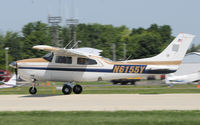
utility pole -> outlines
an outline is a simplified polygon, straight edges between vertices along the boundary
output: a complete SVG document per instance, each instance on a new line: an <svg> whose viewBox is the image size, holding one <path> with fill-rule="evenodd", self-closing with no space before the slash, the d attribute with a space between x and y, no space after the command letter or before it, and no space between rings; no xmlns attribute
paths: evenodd
<svg viewBox="0 0 200 125"><path fill-rule="evenodd" d="M112 44L113 56L113 61L116 61L116 44L114 43Z"/></svg>
<svg viewBox="0 0 200 125"><path fill-rule="evenodd" d="M8 52L9 48L7 46L5 49L5 59L6 67L6 71L8 71Z"/></svg>
<svg viewBox="0 0 200 125"><path fill-rule="evenodd" d="M78 48L78 45L76 35L76 28L79 22L79 20L72 17L68 19L67 18L66 22L69 27L70 31L70 41L73 41L73 43L70 47L70 48L74 46L72 45L75 45L74 48Z"/></svg>
<svg viewBox="0 0 200 125"><path fill-rule="evenodd" d="M51 45L54 46L58 47L62 47L62 44L60 43L59 36L59 23L61 23L62 19L60 16L49 16L48 18L48 22L51 26L51 32L50 30L51 40Z"/></svg>
<svg viewBox="0 0 200 125"><path fill-rule="evenodd" d="M78 48L78 43L82 41L77 41L77 37L76 28L79 23L78 17L77 19L76 16L74 9L75 8L74 5L74 0L71 0L70 3L71 3L70 8L70 15L69 17L66 21L67 26L68 26L70 31L69 36L70 40L69 42L69 46L66 47L71 48Z"/></svg>
<svg viewBox="0 0 200 125"><path fill-rule="evenodd" d="M128 59L126 57L127 50L126 47L126 43L124 43L124 60Z"/></svg>

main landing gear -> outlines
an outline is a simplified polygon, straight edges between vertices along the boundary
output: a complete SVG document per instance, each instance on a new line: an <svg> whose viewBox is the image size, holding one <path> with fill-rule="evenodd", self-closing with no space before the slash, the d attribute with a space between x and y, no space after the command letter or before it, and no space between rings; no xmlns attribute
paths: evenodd
<svg viewBox="0 0 200 125"><path fill-rule="evenodd" d="M68 95L72 93L72 91L76 94L81 94L82 90L83 90L82 86L77 84L75 85L74 85L71 83L65 83L62 89L63 94ZM34 78L32 81L32 87L30 87L29 92L29 93L33 95L37 93L36 85L36 81Z"/></svg>
<svg viewBox="0 0 200 125"><path fill-rule="evenodd" d="M81 85L75 84L77 85L73 85L72 83L68 83L64 84L64 85L62 89L63 94L68 95L72 93L72 91L76 94L81 94L82 90L83 90Z"/></svg>

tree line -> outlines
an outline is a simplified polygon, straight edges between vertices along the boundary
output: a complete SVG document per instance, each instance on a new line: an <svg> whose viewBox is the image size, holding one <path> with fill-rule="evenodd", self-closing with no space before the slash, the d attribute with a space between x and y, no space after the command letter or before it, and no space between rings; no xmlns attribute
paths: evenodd
<svg viewBox="0 0 200 125"><path fill-rule="evenodd" d="M167 25L158 26L157 24L153 24L149 27L145 29L146 28L136 28L130 29L125 26L116 27L112 25L92 24L79 24L76 29L77 35L77 39L83 41L79 45L79 47L90 47L99 49L103 50L102 56L112 59L112 45L115 44L116 46L116 54L117 60L123 59L124 53L123 49L126 44L127 53L126 55L132 59L140 58L149 57L153 56L161 52L173 39L171 27ZM51 36L50 32L52 27L46 24L39 21L37 22L32 22L27 24L23 27L21 32L14 32L10 31L5 34L0 34L0 69L5 69L5 48L9 46L9 62L10 62L22 59L39 57L43 56L46 52L32 49L33 45L51 45ZM70 40L70 35L69 37L70 32L69 28L64 26L63 27L59 26L59 40L62 46L65 46Z"/></svg>

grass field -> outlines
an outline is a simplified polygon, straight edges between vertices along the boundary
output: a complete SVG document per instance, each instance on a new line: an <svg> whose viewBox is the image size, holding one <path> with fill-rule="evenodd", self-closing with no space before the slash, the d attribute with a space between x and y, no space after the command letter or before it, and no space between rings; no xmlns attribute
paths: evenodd
<svg viewBox="0 0 200 125"><path fill-rule="evenodd" d="M200 88L196 88L196 85L190 85L192 84L186 85L176 85L172 88L167 87L169 86L163 85L147 85L143 86L137 85L139 86L128 85L112 86L111 84L107 83L91 83L87 84L87 83L82 84L81 82L81 85L84 85L82 94L158 94L177 93L200 93ZM28 89L29 91L29 87L25 86L20 87L10 88L4 89L0 89L0 94L29 94ZM62 94L61 90L56 90L56 88L52 86L48 86L44 87L42 86L38 86L37 89L38 89L38 93L36 94ZM90 86L93 85L95 86Z"/></svg>
<svg viewBox="0 0 200 125"><path fill-rule="evenodd" d="M57 125L110 125L162 125L199 125L200 123L200 111L146 111L142 112L130 111L106 112L55 112L39 111L35 111L33 112L0 112L0 125Z"/></svg>

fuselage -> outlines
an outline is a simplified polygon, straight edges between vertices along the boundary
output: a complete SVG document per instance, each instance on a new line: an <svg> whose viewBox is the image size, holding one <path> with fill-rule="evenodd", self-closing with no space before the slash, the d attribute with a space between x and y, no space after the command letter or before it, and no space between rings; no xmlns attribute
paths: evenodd
<svg viewBox="0 0 200 125"><path fill-rule="evenodd" d="M172 69L175 66L166 62L132 62L122 61L114 62L106 59L100 56L91 56L90 58L74 56L57 56L56 54L52 54L53 57L43 58L38 58L28 59L17 61L18 74L19 74L21 78L26 80L31 81L31 79L35 79L39 81L58 81L67 82L67 81L71 82L76 81L74 82L89 81L94 81L109 80L127 78L132 77L145 76L151 74L164 74L174 72L176 71ZM176 69L176 65L175 68L173 69ZM82 60L83 62L80 61Z"/></svg>

